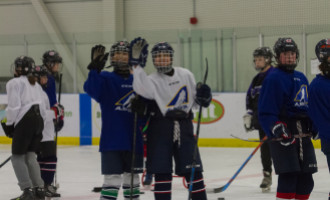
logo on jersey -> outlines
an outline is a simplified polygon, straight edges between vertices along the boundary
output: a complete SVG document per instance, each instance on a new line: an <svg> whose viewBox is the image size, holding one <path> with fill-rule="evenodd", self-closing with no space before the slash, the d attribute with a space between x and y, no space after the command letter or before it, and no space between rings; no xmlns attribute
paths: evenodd
<svg viewBox="0 0 330 200"><path fill-rule="evenodd" d="M295 100L294 98L295 106L301 107L299 106L306 106L308 103L308 96L307 85L301 85L300 89L299 90L296 95Z"/></svg>
<svg viewBox="0 0 330 200"><path fill-rule="evenodd" d="M135 93L132 89L131 91L121 98L115 103L115 110L126 111L130 111L130 108L129 110L131 99L133 99L134 98L136 94Z"/></svg>
<svg viewBox="0 0 330 200"><path fill-rule="evenodd" d="M214 99L213 98L209 107L205 109L202 109L201 124L208 124L213 123L221 119L224 115L225 109L224 111L224 106L218 101ZM193 119L193 123L197 123L198 121L198 109L196 109L195 111L194 109L194 114L195 118Z"/></svg>
<svg viewBox="0 0 330 200"><path fill-rule="evenodd" d="M187 87L185 84L184 86L180 88L172 100L168 103L167 107L182 108L182 106L187 104L189 103Z"/></svg>

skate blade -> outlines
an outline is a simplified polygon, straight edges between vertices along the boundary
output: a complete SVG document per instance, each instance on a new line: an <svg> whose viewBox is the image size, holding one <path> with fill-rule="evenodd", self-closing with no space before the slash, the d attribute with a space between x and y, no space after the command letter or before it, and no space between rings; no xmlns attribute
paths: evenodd
<svg viewBox="0 0 330 200"><path fill-rule="evenodd" d="M262 189L262 193L269 193L271 190L271 188L269 187L265 188L260 188Z"/></svg>

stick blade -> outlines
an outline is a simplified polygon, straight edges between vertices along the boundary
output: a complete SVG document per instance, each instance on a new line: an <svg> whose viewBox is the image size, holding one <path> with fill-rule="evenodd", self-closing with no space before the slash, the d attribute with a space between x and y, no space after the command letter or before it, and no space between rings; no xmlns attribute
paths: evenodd
<svg viewBox="0 0 330 200"><path fill-rule="evenodd" d="M220 193L226 190L227 187L225 186L223 186L219 188L214 188L213 192L216 193Z"/></svg>

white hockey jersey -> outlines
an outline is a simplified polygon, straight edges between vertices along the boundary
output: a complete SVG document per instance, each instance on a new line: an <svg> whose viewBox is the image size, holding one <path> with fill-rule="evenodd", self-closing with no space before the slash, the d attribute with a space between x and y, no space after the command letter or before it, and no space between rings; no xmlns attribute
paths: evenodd
<svg viewBox="0 0 330 200"><path fill-rule="evenodd" d="M54 141L55 134L54 121L55 117L55 113L51 108L50 110L50 105L48 97L46 93L47 92L43 92L43 101L45 105L46 111L46 117L44 120L44 128L42 133L43 135L42 141L40 142L50 141Z"/></svg>
<svg viewBox="0 0 330 200"><path fill-rule="evenodd" d="M189 70L179 67L174 67L174 74L171 76L156 72L153 73L148 76L145 72L140 66L135 66L137 67L133 67L133 88L136 93L148 99L156 101L159 108L164 116L169 111L175 109L184 110L187 114L195 104L196 84L194 76Z"/></svg>

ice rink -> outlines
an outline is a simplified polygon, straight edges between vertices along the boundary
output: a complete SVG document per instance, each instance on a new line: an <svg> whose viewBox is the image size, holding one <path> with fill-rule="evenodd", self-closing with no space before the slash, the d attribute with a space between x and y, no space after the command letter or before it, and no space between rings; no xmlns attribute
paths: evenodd
<svg viewBox="0 0 330 200"><path fill-rule="evenodd" d="M98 146L58 146L58 170L57 177L60 187L58 191L62 196L61 200L95 200L99 199L99 194L91 192L94 187L98 187L102 185L103 178L100 174L100 155L98 151ZM202 158L204 166L205 185L207 189L224 186L234 174L254 149L255 148L200 148ZM216 194L212 193L208 193L208 200L217 200L219 197L223 197L227 200L256 200L275 199L275 194L277 183L277 176L273 175L273 184L270 193L262 193L259 187L262 178L260 156L259 150L238 176L224 192ZM315 186L310 198L313 200L327 200L330 189L330 177L325 157L320 149L316 149L317 161L318 159L319 172L314 175ZM21 194L10 162L0 168L0 200L8 200ZM172 200L183 200L188 198L188 194L182 183L182 178L174 178L172 196ZM2 145L0 147L0 163L10 156L10 145ZM152 191L145 188L140 189L146 193L141 195L140 200L154 200ZM123 200L122 189L119 194L119 200Z"/></svg>

